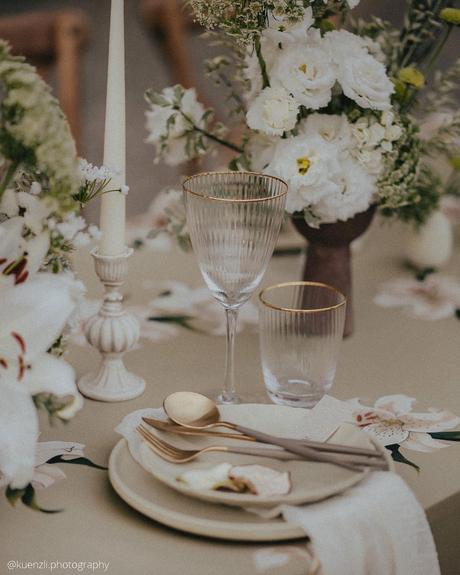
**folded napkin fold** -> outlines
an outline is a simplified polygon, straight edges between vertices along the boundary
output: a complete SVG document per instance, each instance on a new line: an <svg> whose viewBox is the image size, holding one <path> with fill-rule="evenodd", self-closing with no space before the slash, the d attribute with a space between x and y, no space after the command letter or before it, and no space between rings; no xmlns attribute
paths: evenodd
<svg viewBox="0 0 460 575"><path fill-rule="evenodd" d="M285 521L303 528L311 541L312 551L322 565L318 575L440 575L440 570L435 545L424 511L403 479L394 472L373 472L367 478L347 492L322 502L301 506L281 506L268 510L250 510L265 518L271 518L281 515Z"/></svg>

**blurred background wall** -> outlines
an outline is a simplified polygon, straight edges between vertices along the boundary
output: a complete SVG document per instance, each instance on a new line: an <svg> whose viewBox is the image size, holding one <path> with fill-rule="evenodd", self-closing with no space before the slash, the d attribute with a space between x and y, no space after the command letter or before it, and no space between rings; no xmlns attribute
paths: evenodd
<svg viewBox="0 0 460 575"><path fill-rule="evenodd" d="M172 28L169 33L178 34L187 59L187 64L191 71L191 82L198 85L198 91L207 103L222 109L222 100L214 87L207 83L203 77L201 65L204 58L211 56L210 48L199 38L200 32L197 28L188 26L182 31L175 26L179 20L176 0L125 0L126 8L127 155L127 181L131 189L128 205L129 216L145 211L153 197L163 186L179 184L181 171L161 165L153 165L153 147L145 144L144 112L146 108L143 97L145 89L152 87L158 90L177 81L172 56L177 54L169 47L165 50L164 10L168 11ZM0 37L3 22L11 23L11 17L15 17L15 22L24 22L30 12L44 12L43 17L50 17L50 12L73 10L79 10L88 29L85 46L81 52L81 67L78 90L81 113L79 122L81 131L79 154L95 164L102 163L106 78L106 69L110 0L0 0ZM374 14L397 22L401 19L404 6L403 0L362 0L355 14L364 16ZM163 21L163 34L158 34L158 27ZM98 206L94 206L90 215L94 218ZM56 74L51 74L50 81L56 84ZM31 42L30 32L25 32Z"/></svg>

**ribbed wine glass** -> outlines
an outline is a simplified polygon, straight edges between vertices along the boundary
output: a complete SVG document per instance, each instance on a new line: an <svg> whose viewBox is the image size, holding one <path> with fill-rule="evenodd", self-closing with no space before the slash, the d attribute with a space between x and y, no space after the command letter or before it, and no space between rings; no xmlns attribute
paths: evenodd
<svg viewBox="0 0 460 575"><path fill-rule="evenodd" d="M287 192L287 184L278 178L261 174L246 172L211 172L192 176L183 183L188 229L193 247L204 279L212 294L224 307L227 320L227 348L224 387L217 400L223 403L238 403L239 399L235 391L234 380L234 341L239 308L244 304L259 285L273 252L283 218Z"/></svg>

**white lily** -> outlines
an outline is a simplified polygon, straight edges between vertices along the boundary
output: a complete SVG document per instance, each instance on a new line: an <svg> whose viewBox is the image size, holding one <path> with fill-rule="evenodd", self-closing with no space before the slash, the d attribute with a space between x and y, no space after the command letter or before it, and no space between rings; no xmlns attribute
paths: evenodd
<svg viewBox="0 0 460 575"><path fill-rule="evenodd" d="M59 441L51 441L49 442L39 442L36 447L35 462L35 467L32 479L32 483L33 487L41 489L49 487L57 481L66 478L65 474L57 465L46 463L52 458L58 456L67 461L85 456L84 451L84 445L79 443Z"/></svg>
<svg viewBox="0 0 460 575"><path fill-rule="evenodd" d="M401 307L407 315L424 320L438 320L453 316L455 312L460 306L460 282L452 277L435 274L430 274L422 282L412 278L396 278L381 285L373 301L378 305L386 308Z"/></svg>
<svg viewBox="0 0 460 575"><path fill-rule="evenodd" d="M165 316L172 315L188 317L187 324L196 329L214 335L225 335L226 331L225 320L221 305L214 299L206 286L194 289L180 282L174 281L166 281L161 284L162 293L149 302L150 316ZM247 302L240 310L237 328L238 332L242 331L247 327L253 327L257 325L258 321L257 307L251 302Z"/></svg>
<svg viewBox="0 0 460 575"><path fill-rule="evenodd" d="M22 238L22 233L24 225L24 218L17 216L0 223L0 288L22 283L29 277L37 272L41 266L49 248L49 236L47 232L42 232L38 235L27 241Z"/></svg>
<svg viewBox="0 0 460 575"><path fill-rule="evenodd" d="M446 410L431 409L427 412L413 412L412 409L415 399L401 394L380 397L373 406L363 405L357 397L349 401L355 407L354 415L355 423L364 430L384 445L401 444L406 448L426 452L448 446L448 442L437 440L431 437L430 432L439 432L451 429L460 423L460 418Z"/></svg>
<svg viewBox="0 0 460 575"><path fill-rule="evenodd" d="M0 288L1 307L0 344L0 471L9 484L15 488L23 487L32 479L34 466L35 446L38 434L38 421L32 396L41 393L74 399L56 414L62 418L70 418L81 406L81 399L76 388L73 368L63 360L54 357L46 352L61 333L81 293L80 284L68 276L58 276L51 274L36 274L32 279L18 285Z"/></svg>

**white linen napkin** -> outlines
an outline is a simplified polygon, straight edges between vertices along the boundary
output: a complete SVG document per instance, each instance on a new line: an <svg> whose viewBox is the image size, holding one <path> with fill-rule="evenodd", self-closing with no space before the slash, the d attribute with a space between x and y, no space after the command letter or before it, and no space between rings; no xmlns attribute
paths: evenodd
<svg viewBox="0 0 460 575"><path fill-rule="evenodd" d="M441 575L435 545L424 511L403 479L394 472L373 472L359 484L347 492L324 501L303 506L282 506L269 510L251 510L260 516L268 518L280 515L289 523L303 528L310 539L313 555L322 563L318 575Z"/></svg>

